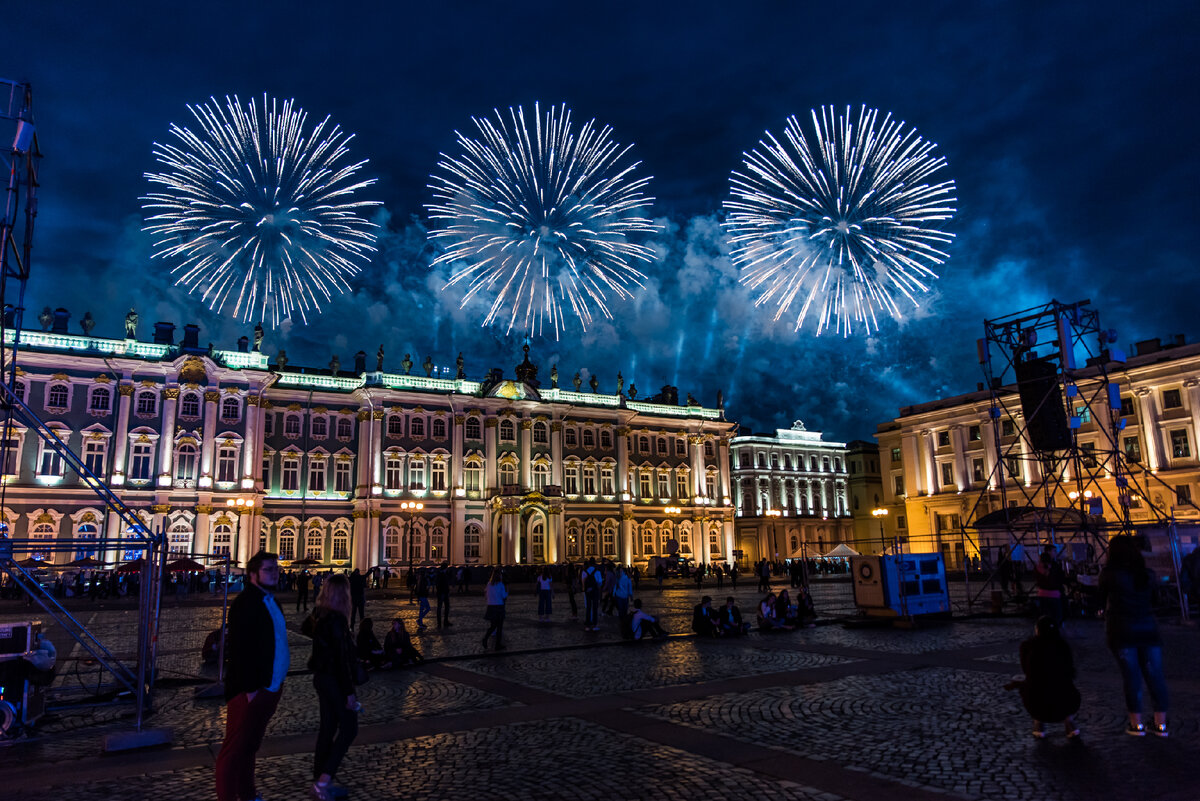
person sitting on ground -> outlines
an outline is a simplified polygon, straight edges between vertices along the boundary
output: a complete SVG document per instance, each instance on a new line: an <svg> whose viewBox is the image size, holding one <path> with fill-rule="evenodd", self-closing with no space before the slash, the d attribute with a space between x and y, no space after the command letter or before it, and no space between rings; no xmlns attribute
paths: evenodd
<svg viewBox="0 0 1200 801"><path fill-rule="evenodd" d="M369 618L363 618L360 624L356 642L356 654L360 661L365 665L371 668L379 668L385 663L385 652L373 630L373 620Z"/></svg>
<svg viewBox="0 0 1200 801"><path fill-rule="evenodd" d="M633 604L634 610L631 621L632 634L634 641L640 641L647 633L655 639L662 639L668 635L654 617L643 611L641 599L634 599Z"/></svg>
<svg viewBox="0 0 1200 801"><path fill-rule="evenodd" d="M421 663L423 658L418 649L413 645L402 618L398 617L392 621L391 628L385 637L383 646L385 666L396 667Z"/></svg>
<svg viewBox="0 0 1200 801"><path fill-rule="evenodd" d="M722 634L716 615L711 606L711 597L706 595L702 598L701 603L694 607L692 630L700 636L705 637L716 637Z"/></svg>
<svg viewBox="0 0 1200 801"><path fill-rule="evenodd" d="M1081 697L1074 683L1075 667L1071 649L1061 635L1057 622L1047 614L1036 620L1035 635L1020 644L1020 660L1025 679L1009 682L1004 689L1018 689L1024 706L1033 719L1032 737L1043 740L1047 735L1044 726L1046 722L1063 722L1067 739L1075 739L1080 733L1073 717L1080 709Z"/></svg>
<svg viewBox="0 0 1200 801"><path fill-rule="evenodd" d="M726 636L733 635L742 635L748 632L751 624L743 622L742 616L733 596L728 596L725 604L720 611L719 624L722 631Z"/></svg>
<svg viewBox="0 0 1200 801"><path fill-rule="evenodd" d="M798 624L797 607L791 603L790 592L786 589L781 589L777 596L776 603L776 613L786 624L794 627Z"/></svg>
<svg viewBox="0 0 1200 801"><path fill-rule="evenodd" d="M765 632L774 631L793 631L793 626L787 624L777 611L777 601L775 593L769 592L764 598L759 607L758 621L760 630Z"/></svg>
<svg viewBox="0 0 1200 801"><path fill-rule="evenodd" d="M797 589L797 605L796 603L798 625L812 628L816 626L817 615L812 597L807 587L802 586Z"/></svg>

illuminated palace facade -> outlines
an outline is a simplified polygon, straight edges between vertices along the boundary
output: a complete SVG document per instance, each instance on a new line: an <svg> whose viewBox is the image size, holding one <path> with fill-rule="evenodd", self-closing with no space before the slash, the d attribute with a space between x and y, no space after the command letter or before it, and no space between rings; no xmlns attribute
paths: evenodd
<svg viewBox="0 0 1200 801"><path fill-rule="evenodd" d="M731 440L732 464L737 521L737 547L751 563L764 558L781 560L822 555L837 545L853 539L853 523L847 500L847 445L823 441L821 433L808 431L798 420L791 429L778 429L774 436L753 434L736 436Z"/></svg>
<svg viewBox="0 0 1200 801"><path fill-rule="evenodd" d="M904 408L899 418L880 425L877 432L888 538L898 537L907 551L944 553L950 566L961 566L963 558L978 554L977 544L961 536L961 526L971 527L976 520L1007 505L1047 505L1044 491L1027 502L1021 488L1039 487L1043 465L1033 455L1014 388L1006 386L1001 392L1004 414L994 420L990 417L991 393L985 390ZM1121 520L1121 494L1112 471L1115 441L1134 480L1126 494L1132 523L1149 524L1155 517L1154 508L1183 522L1200 523L1200 514L1195 505L1200 487L1200 346L1178 338L1166 344L1157 339L1141 342L1123 365L1109 364L1108 380L1118 386L1118 430L1107 420L1109 402L1096 403L1098 380L1095 368L1079 372L1079 394L1070 400L1066 412L1079 424L1074 432L1081 458L1063 466L1062 483L1054 482L1053 507L1101 512L1107 521ZM1069 491L1089 493L1096 503L1069 497ZM1007 493L999 487L999 469L1005 470ZM998 467L997 433L1005 463ZM1185 547L1195 546L1195 536L1188 535ZM1001 540L983 545L1006 544Z"/></svg>
<svg viewBox="0 0 1200 801"><path fill-rule="evenodd" d="M197 347L195 326L187 326L182 345L173 344L173 327L159 324L154 343L24 330L18 362L18 391L29 406L155 530L165 530L171 552L231 555L242 564L259 547L278 552L283 560L365 568L385 563L554 563L600 556L635 564L673 549L700 562L728 560L733 549L734 518L728 445L734 428L719 409L635 400L625 395L582 391L540 386L527 354L513 381L493 372L486 381L435 377L431 362L415 376L407 355L401 372L368 371L361 352L351 374L268 364L267 357L242 343L238 352ZM78 541L73 553L46 553L56 563L88 555L110 562L138 555L121 545L121 523L35 433L18 427L10 434L3 517L16 538ZM103 540L110 548L88 547L88 540Z"/></svg>

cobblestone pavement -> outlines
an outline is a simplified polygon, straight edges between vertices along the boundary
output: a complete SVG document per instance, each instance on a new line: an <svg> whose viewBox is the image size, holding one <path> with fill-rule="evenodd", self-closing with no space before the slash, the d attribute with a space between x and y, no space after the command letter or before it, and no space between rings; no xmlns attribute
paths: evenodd
<svg viewBox="0 0 1200 801"><path fill-rule="evenodd" d="M659 643L625 644L610 618L593 634L568 619L566 597L557 599L554 624L538 624L533 594L519 586L510 598L505 653L481 652L483 599L478 595L452 598L453 627L439 631L432 625L414 638L429 661L421 668L376 674L360 693L365 708L358 737L339 776L354 798L491 799L861 799L1199 799L1191 769L1200 756L1200 686L1194 671L1200 648L1197 629L1166 623L1166 667L1172 694L1171 739L1124 736L1120 680L1097 621L1074 621L1067 627L1080 669L1082 743L1068 743L1058 730L1046 741L1034 741L1018 697L1000 688L1017 669L1016 646L1031 630L1030 620L1011 618L957 620L905 629L824 625L787 634L708 642L681 635ZM220 619L220 609L205 600L164 606L159 649L162 682L149 723L172 731L170 748L100 756L103 735L131 729L129 703L53 711L32 737L0 745L6 795L23 799L211 799L213 759L225 724L221 701L194 697L195 689L216 677L198 664L199 644ZM304 798L316 725L315 698L304 667L309 645L297 631L291 635L293 669L259 761L260 788L267 799ZM125 603L80 605L76 614L123 658L133 653L135 612ZM645 604L674 633L686 632L698 593L679 584L662 593L643 586ZM56 683L64 690L96 680L77 648L58 639L63 670ZM373 597L367 607L380 632L398 614L416 631L416 606L401 598ZM753 585L735 593L749 617L757 600ZM22 618L23 607L0 605L0 622ZM297 629L304 615L293 613L284 597L290 626ZM722 600L728 589L702 591Z"/></svg>

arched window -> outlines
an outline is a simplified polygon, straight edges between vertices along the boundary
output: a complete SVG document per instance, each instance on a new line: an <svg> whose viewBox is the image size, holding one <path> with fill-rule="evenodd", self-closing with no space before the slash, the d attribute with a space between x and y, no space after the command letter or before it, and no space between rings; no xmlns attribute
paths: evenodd
<svg viewBox="0 0 1200 801"><path fill-rule="evenodd" d="M415 416L410 419L410 437L415 438L425 438L425 423L424 418Z"/></svg>
<svg viewBox="0 0 1200 801"><path fill-rule="evenodd" d="M709 535L709 546L710 554L715 557L721 553L720 536L719 528L711 528Z"/></svg>
<svg viewBox="0 0 1200 801"><path fill-rule="evenodd" d="M649 437L645 436L641 436L639 439L639 451L644 454L650 452L650 441Z"/></svg>
<svg viewBox="0 0 1200 801"><path fill-rule="evenodd" d="M196 479L199 450L193 442L186 442L178 446L175 459L176 466L175 477L178 482L192 482Z"/></svg>
<svg viewBox="0 0 1200 801"><path fill-rule="evenodd" d="M647 556L652 555L656 553L655 542L656 541L653 525L648 523L643 526L641 535L642 555Z"/></svg>
<svg viewBox="0 0 1200 801"><path fill-rule="evenodd" d="M530 525L530 555L531 561L538 562L544 562L546 553L545 542L545 527L543 521L537 520Z"/></svg>
<svg viewBox="0 0 1200 801"><path fill-rule="evenodd" d="M30 543L29 557L35 559L48 562L51 558L50 544L56 539L55 525L48 522L35 524L30 533L30 539L34 541Z"/></svg>
<svg viewBox="0 0 1200 801"><path fill-rule="evenodd" d="M230 555L232 539L232 528L230 524L226 523L218 523L213 527L212 548L212 553L222 555Z"/></svg>
<svg viewBox="0 0 1200 801"><path fill-rule="evenodd" d="M286 561L293 561L296 557L296 532L294 528L290 526L286 526L280 531L279 538L278 547L279 559Z"/></svg>
<svg viewBox="0 0 1200 801"><path fill-rule="evenodd" d="M200 415L200 395L196 393L185 393L180 400L179 411L179 416L186 418L198 418Z"/></svg>
<svg viewBox="0 0 1200 801"><path fill-rule="evenodd" d="M470 417L465 422L465 435L466 439L478 440L482 438L480 418L474 417Z"/></svg>
<svg viewBox="0 0 1200 801"><path fill-rule="evenodd" d="M68 407L69 397L69 391L67 386L62 384L57 384L50 387L47 397L47 407L54 408L64 409Z"/></svg>
<svg viewBox="0 0 1200 801"><path fill-rule="evenodd" d="M464 532L464 557L469 560L480 559L480 546L482 535L481 528L476 524L472 523L467 526Z"/></svg>
<svg viewBox="0 0 1200 801"><path fill-rule="evenodd" d="M238 420L240 416L240 403L237 397L230 396L225 398L222 402L221 411L221 419L226 422L234 422Z"/></svg>
<svg viewBox="0 0 1200 801"><path fill-rule="evenodd" d="M606 524L603 530L602 537L602 546L603 554L608 557L615 557L617 553L616 540L616 528L611 524Z"/></svg>
<svg viewBox="0 0 1200 801"><path fill-rule="evenodd" d="M393 564L404 559L401 540L401 531L399 527L394 525L388 525L385 529L384 533L385 541L385 557L388 562Z"/></svg>
<svg viewBox="0 0 1200 801"><path fill-rule="evenodd" d="M567 556L577 558L580 556L580 532L578 524L572 524L568 526L566 536Z"/></svg>
<svg viewBox="0 0 1200 801"><path fill-rule="evenodd" d="M130 459L129 478L135 481L144 481L151 479L152 467L153 445L148 442L137 442L132 446Z"/></svg>
<svg viewBox="0 0 1200 801"><path fill-rule="evenodd" d="M600 433L600 444L603 449L611 449L613 445L612 438L612 432L607 429L602 429Z"/></svg>
<svg viewBox="0 0 1200 801"><path fill-rule="evenodd" d="M439 561L446 558L445 550L446 548L446 531L444 527L440 526L434 526L430 535L430 559L434 561Z"/></svg>
<svg viewBox="0 0 1200 801"><path fill-rule="evenodd" d="M89 410L93 412L109 412L110 406L111 394L107 387L100 386L93 388L89 402Z"/></svg>
<svg viewBox="0 0 1200 801"><path fill-rule="evenodd" d="M145 390L138 393L136 397L136 413L142 415L154 415L157 411L157 396L155 392L149 390Z"/></svg>
<svg viewBox="0 0 1200 801"><path fill-rule="evenodd" d="M324 531L320 524L313 520L307 529L305 537L305 554L306 558L313 559L320 563L325 561L323 556L324 548Z"/></svg>
<svg viewBox="0 0 1200 801"><path fill-rule="evenodd" d="M533 424L532 435L533 442L537 444L548 444L548 425L543 421L538 421Z"/></svg>
<svg viewBox="0 0 1200 801"><path fill-rule="evenodd" d="M599 556L599 545L598 532L594 526L590 526L585 532L585 542L584 547L585 555L590 556Z"/></svg>
<svg viewBox="0 0 1200 801"><path fill-rule="evenodd" d="M388 490L399 490L403 488L403 466L402 459L397 455L389 455L385 461L385 480L384 487Z"/></svg>
<svg viewBox="0 0 1200 801"><path fill-rule="evenodd" d="M336 526L333 531L332 546L332 561L346 561L349 557L348 545L349 541L349 530L343 526Z"/></svg>
<svg viewBox="0 0 1200 801"><path fill-rule="evenodd" d="M392 437L403 437L403 416L398 414L388 415L387 422L387 436Z"/></svg>
<svg viewBox="0 0 1200 801"><path fill-rule="evenodd" d="M568 427L563 430L564 440L565 447L576 447L578 443L577 432L574 427Z"/></svg>
<svg viewBox="0 0 1200 801"><path fill-rule="evenodd" d="M511 420L505 419L500 423L499 430L499 437L501 442L515 442L515 425Z"/></svg>
<svg viewBox="0 0 1200 801"><path fill-rule="evenodd" d="M711 459L715 458L715 451L713 443L710 441L706 441L704 444L704 454L707 459Z"/></svg>
<svg viewBox="0 0 1200 801"><path fill-rule="evenodd" d="M499 474L501 486L511 486L517 484L517 473L516 466L508 463L499 466Z"/></svg>
<svg viewBox="0 0 1200 801"><path fill-rule="evenodd" d="M533 489L540 491L544 489L549 484L550 474L550 469L548 465L544 464L536 464L532 466Z"/></svg>
<svg viewBox="0 0 1200 801"><path fill-rule="evenodd" d="M76 541L75 559L81 559L89 557L94 558L98 557L98 551L93 542L98 539L98 528L94 523L86 522L79 525L75 535Z"/></svg>
<svg viewBox="0 0 1200 801"><path fill-rule="evenodd" d="M668 454L667 444L667 440L660 436L657 440L657 450L658 454L663 455Z"/></svg>
<svg viewBox="0 0 1200 801"><path fill-rule="evenodd" d="M352 424L349 418L338 418L336 429L336 435L339 439L348 440L352 438Z"/></svg>
<svg viewBox="0 0 1200 801"><path fill-rule="evenodd" d="M292 438L298 438L301 433L301 420L299 414L287 414L284 418L284 428L283 433L285 437Z"/></svg>
<svg viewBox="0 0 1200 801"><path fill-rule="evenodd" d="M172 524L168 534L169 551L173 553L185 554L191 552L192 537L193 533L192 529L186 521L180 520Z"/></svg>
<svg viewBox="0 0 1200 801"><path fill-rule="evenodd" d="M410 460L409 468L409 479L410 489L417 490L425 488L425 464L424 460L420 458Z"/></svg>
<svg viewBox="0 0 1200 801"><path fill-rule="evenodd" d="M17 381L14 386L14 392L18 398L23 402L25 402L26 394L26 384L22 381Z"/></svg>
<svg viewBox="0 0 1200 801"><path fill-rule="evenodd" d="M589 428L585 428L582 433L582 440L584 448L595 448L595 434L593 430Z"/></svg>
<svg viewBox="0 0 1200 801"><path fill-rule="evenodd" d="M311 421L311 430L313 438L328 438L328 422L326 417L322 416L314 416Z"/></svg>
<svg viewBox="0 0 1200 801"><path fill-rule="evenodd" d="M446 421L441 418L434 418L432 425L432 436L436 439L446 439Z"/></svg>

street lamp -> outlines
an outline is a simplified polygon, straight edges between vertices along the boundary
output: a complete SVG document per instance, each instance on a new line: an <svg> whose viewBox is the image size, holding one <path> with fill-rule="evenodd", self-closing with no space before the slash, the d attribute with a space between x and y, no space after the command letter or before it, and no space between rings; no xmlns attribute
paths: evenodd
<svg viewBox="0 0 1200 801"><path fill-rule="evenodd" d="M413 574L413 550L412 527L413 518L417 512L423 509L423 503L405 501L400 504L401 511L407 514L406 532L406 536L408 543L408 579L411 587L415 587L415 577ZM412 594L410 593L409 604L413 602Z"/></svg>
<svg viewBox="0 0 1200 801"><path fill-rule="evenodd" d="M881 539L882 553L886 553L886 537L884 531L883 519L889 514L888 510L884 508L876 508L872 510L871 514L878 520Z"/></svg>
<svg viewBox="0 0 1200 801"><path fill-rule="evenodd" d="M238 525L234 535L233 550L233 554L239 557L240 562L240 541L241 527L240 518L243 513L253 513L255 505L255 499L240 498L227 498L226 505L227 510L233 512L239 519Z"/></svg>
<svg viewBox="0 0 1200 801"><path fill-rule="evenodd" d="M777 538L777 520L782 514L780 510L774 509L769 509L764 513L772 519L772 549L774 553L775 561L778 562L779 554Z"/></svg>

